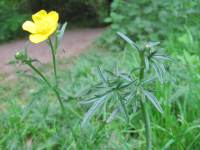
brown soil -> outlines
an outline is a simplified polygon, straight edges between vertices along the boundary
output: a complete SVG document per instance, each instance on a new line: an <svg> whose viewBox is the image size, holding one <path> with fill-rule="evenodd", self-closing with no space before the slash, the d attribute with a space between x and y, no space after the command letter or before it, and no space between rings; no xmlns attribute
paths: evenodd
<svg viewBox="0 0 200 150"><path fill-rule="evenodd" d="M103 30L103 29L98 28L100 29L79 29L68 31L65 34L62 43L61 49L58 53L58 56L63 58L68 57L70 57L79 54L83 51L87 49L96 38L100 35ZM1 45L0 46L0 74L11 74L13 71L13 67L8 63L15 58L14 57L14 56L16 52L23 48L25 44L28 40L18 40L12 42ZM40 44L33 44L29 42L28 45L28 53L31 58L37 58L40 62L45 63L49 63L51 59L51 55L46 43L44 42Z"/></svg>

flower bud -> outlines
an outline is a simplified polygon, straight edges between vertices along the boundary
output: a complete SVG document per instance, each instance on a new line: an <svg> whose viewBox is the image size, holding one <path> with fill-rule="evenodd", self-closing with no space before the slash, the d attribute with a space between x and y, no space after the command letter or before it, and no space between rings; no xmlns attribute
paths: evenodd
<svg viewBox="0 0 200 150"><path fill-rule="evenodd" d="M27 58L28 57L24 54L26 53L21 52L17 52L15 55L15 58L18 60L25 61Z"/></svg>

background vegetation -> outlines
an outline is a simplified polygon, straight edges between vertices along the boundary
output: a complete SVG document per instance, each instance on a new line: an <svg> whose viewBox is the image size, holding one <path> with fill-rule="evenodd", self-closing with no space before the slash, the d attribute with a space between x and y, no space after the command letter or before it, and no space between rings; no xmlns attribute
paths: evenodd
<svg viewBox="0 0 200 150"><path fill-rule="evenodd" d="M33 81L30 82L23 73L19 73L19 80L9 83L2 80L6 77L1 76L0 95L0 149L76 149L80 150L89 149L117 149L121 150L144 149L145 143L144 128L139 111L130 107L130 122L128 125L123 115L119 115L114 121L104 126L104 117L109 115L101 110L92 120L87 128L81 129L80 124L86 111L90 106L80 104L79 94L86 86L92 85L100 80L95 67L100 66L105 69L114 71L119 69L125 72L129 70L130 66L137 66L137 57L130 47L117 37L116 31L120 31L128 35L139 44L143 41L161 41L161 47L175 59L175 63L169 64L165 85L155 84L156 95L159 99L165 113L159 115L154 108L148 107L151 113L153 136L153 145L155 150L198 150L200 146L200 92L200 31L199 27L200 3L198 0L171 0L167 1L163 0L142 0L138 1L130 0L115 0L111 3L111 7L102 3L101 10L96 8L94 1L76 1L85 6L91 5L91 11L97 13L85 15L88 20L93 14L100 24L104 18L107 23L111 24L108 29L97 42L98 47L93 47L91 51L75 59L67 60L60 60L61 66L67 64L68 69L61 67L59 73L60 83L62 83L63 95L66 99L65 104L67 108L67 115L64 119L58 110L59 104L55 103L55 98L41 82L33 76ZM68 13L62 13L63 20L70 20L69 12L71 11L75 18L79 18L82 14L75 11L75 1L71 1L71 6L67 9ZM41 0L42 6L51 9L57 6L53 3L47 3ZM6 28L4 32L14 33L19 31L17 27L10 31ZM61 12L66 8L60 7L68 4L58 3L59 12ZM20 9L19 13L22 21L24 16L24 10ZM40 68L45 72L48 72L48 65ZM111 10L110 15L104 14L105 10ZM1 13L12 12L5 9ZM20 21L14 25L20 27ZM14 1L9 5L14 7ZM0 36L7 36L5 33ZM36 10L36 5L32 11ZM70 19L73 21L74 17Z"/></svg>
<svg viewBox="0 0 200 150"><path fill-rule="evenodd" d="M179 0L175 1L171 0L167 1L163 0L142 0L138 1L130 0L126 1L116 0L111 4L111 11L110 16L105 19L105 21L112 24L101 40L100 45L104 45L114 50L120 49L124 46L124 42L119 40L119 39L115 33L118 31L120 31L132 37L135 41L142 40L147 40L162 41L162 43L169 42L170 39L179 47L175 47L177 53L182 53L187 44L187 50L193 53L199 53L199 43L196 41L199 41L200 29L199 25L200 20L199 16L200 10L199 6L200 2L197 0L190 1L186 0Z"/></svg>

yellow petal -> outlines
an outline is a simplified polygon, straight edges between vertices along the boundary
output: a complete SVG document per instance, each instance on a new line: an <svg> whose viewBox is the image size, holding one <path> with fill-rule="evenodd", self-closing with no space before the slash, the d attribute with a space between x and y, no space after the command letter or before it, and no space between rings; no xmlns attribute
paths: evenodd
<svg viewBox="0 0 200 150"><path fill-rule="evenodd" d="M56 11L52 11L48 13L49 20L50 19L53 21L51 22L57 23L59 18L59 16L57 12Z"/></svg>
<svg viewBox="0 0 200 150"><path fill-rule="evenodd" d="M50 29L46 34L49 36L55 32L57 28L58 24L57 22L56 24L52 24Z"/></svg>
<svg viewBox="0 0 200 150"><path fill-rule="evenodd" d="M36 13L33 15L32 16L33 21L35 22L39 21L45 17L47 16L47 12L44 10L40 10L40 11Z"/></svg>
<svg viewBox="0 0 200 150"><path fill-rule="evenodd" d="M48 36L40 34L32 34L29 36L29 40L32 42L37 44L38 43L45 41L48 37Z"/></svg>
<svg viewBox="0 0 200 150"><path fill-rule="evenodd" d="M25 22L24 22L22 26L23 30L27 31L31 33L35 33L36 32L36 28L35 24L31 21L27 21Z"/></svg>

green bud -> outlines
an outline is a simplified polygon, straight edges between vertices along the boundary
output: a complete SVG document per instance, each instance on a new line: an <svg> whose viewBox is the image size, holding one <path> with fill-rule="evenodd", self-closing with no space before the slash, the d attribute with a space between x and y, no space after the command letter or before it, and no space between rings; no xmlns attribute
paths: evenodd
<svg viewBox="0 0 200 150"><path fill-rule="evenodd" d="M15 55L15 58L18 60L25 61L27 58L28 57L24 54L26 53L21 52L17 52Z"/></svg>

